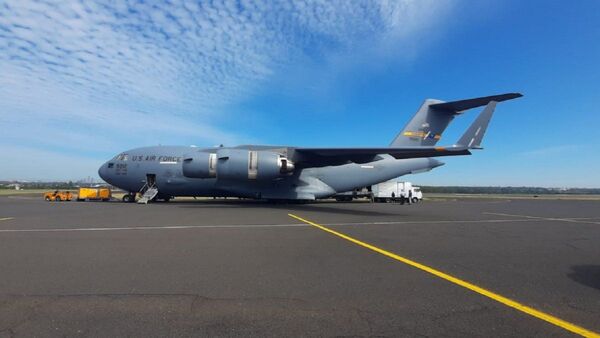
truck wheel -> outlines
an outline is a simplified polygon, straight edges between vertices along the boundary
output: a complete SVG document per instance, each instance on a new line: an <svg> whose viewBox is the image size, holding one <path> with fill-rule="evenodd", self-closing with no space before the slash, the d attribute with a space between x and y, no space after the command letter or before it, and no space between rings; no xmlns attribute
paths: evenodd
<svg viewBox="0 0 600 338"><path fill-rule="evenodd" d="M47 202L51 201L50 197L46 196L45 199L45 201L49 201Z"/></svg>
<svg viewBox="0 0 600 338"><path fill-rule="evenodd" d="M62 201L61 197L60 196L56 196L55 199L55 201L59 202Z"/></svg>
<svg viewBox="0 0 600 338"><path fill-rule="evenodd" d="M125 194L122 198L122 201L128 203L128 202L132 202L133 196L129 194Z"/></svg>
<svg viewBox="0 0 600 338"><path fill-rule="evenodd" d="M417 197L413 197L412 199L412 203L416 203L420 201L419 200Z"/></svg>

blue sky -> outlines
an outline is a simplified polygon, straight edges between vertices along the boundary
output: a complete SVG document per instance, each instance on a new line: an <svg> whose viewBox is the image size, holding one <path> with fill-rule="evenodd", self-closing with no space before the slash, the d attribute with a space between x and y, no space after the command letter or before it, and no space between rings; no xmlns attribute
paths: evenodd
<svg viewBox="0 0 600 338"><path fill-rule="evenodd" d="M253 143L310 146L386 146L426 98L450 100L518 91L526 97L499 105L484 142L485 150L468 157L444 159L447 165L409 179L420 184L451 185L516 185L566 187L600 187L599 142L595 130L600 123L600 2L593 0L572 1L409 1L259 1L165 2L21 1L12 0L0 2L0 179L76 179L96 175L97 166L119 151L139 146L161 144L205 145ZM455 120L440 142L452 145L476 115L475 110Z"/></svg>

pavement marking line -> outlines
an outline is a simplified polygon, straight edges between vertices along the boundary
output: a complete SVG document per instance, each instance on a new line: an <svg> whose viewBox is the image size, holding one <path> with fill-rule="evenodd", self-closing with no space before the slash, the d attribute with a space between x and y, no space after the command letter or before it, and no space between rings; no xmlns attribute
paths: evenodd
<svg viewBox="0 0 600 338"><path fill-rule="evenodd" d="M157 226L127 227L115 227L93 228L66 228L44 229L0 229L0 233L30 232L67 232L90 231L120 231L151 230L160 230L183 229L212 228L256 228L279 227L307 227L308 225L301 223L295 224L268 224L246 225L199 225L177 226Z"/></svg>
<svg viewBox="0 0 600 338"><path fill-rule="evenodd" d="M378 222L342 223L328 223L322 224L328 226L362 225L383 225L406 224L452 224L456 223L460 224L469 223L499 223L522 222L536 222L543 221L540 219L488 219L484 220L443 220L421 221L382 221Z"/></svg>
<svg viewBox="0 0 600 338"><path fill-rule="evenodd" d="M15 218L13 217L3 217L5 218L0 218L0 221L11 220Z"/></svg>
<svg viewBox="0 0 600 338"><path fill-rule="evenodd" d="M600 222L594 221L590 221L582 219L565 217L559 218L561 217L547 217L535 216L515 214L501 213L485 212L482 214L494 215L498 216L519 217L530 219L544 220L551 221L558 221L574 223L593 224L600 224Z"/></svg>
<svg viewBox="0 0 600 338"><path fill-rule="evenodd" d="M290 217L310 225L358 245L421 270L482 295L510 307L527 314L555 325L573 333L586 337L600 338L600 334L586 329L546 313L527 306L508 298L468 282L430 267L393 253L356 239L311 221L302 218L293 214L288 214Z"/></svg>
<svg viewBox="0 0 600 338"><path fill-rule="evenodd" d="M169 226L149 226L127 227L102 227L80 228L55 228L46 229L42 228L36 229L0 229L0 233L33 232L67 232L90 231L116 231L139 230L165 230L188 229L215 228L247 228L290 227L309 227L304 222L297 224L257 224L209 225L191 225ZM372 225L419 224L433 224L476 223L535 222L543 221L536 219L513 219L509 220L503 219L493 219L489 220L467 220L463 221L451 220L425 221L389 221L357 223L329 223L323 225L332 226Z"/></svg>

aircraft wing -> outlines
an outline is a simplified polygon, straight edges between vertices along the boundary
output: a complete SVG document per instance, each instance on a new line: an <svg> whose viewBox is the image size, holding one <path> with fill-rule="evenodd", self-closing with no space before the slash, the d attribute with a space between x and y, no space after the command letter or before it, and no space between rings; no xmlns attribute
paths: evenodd
<svg viewBox="0 0 600 338"><path fill-rule="evenodd" d="M392 147L370 148L294 148L293 162L304 167L318 167L343 164L352 162L357 163L368 163L376 160L378 155L388 154L397 159L418 158L446 156L468 155L472 154L466 146L434 147L424 147Z"/></svg>

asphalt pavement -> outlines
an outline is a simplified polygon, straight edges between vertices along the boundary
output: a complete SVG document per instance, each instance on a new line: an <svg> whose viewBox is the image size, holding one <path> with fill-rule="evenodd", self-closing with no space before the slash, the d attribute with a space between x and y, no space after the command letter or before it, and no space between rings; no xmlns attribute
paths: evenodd
<svg viewBox="0 0 600 338"><path fill-rule="evenodd" d="M180 201L142 205L113 202L46 202L37 196L0 196L0 336L428 336L572 336L575 328L586 334L600 333L600 202L522 199L453 199L423 202L415 205L321 202L306 204L274 204L230 199L222 200ZM532 314L468 288L470 284L533 310ZM425 270L390 256L386 252L423 266ZM547 314L561 322L540 319L535 313ZM442 277L458 278L465 286Z"/></svg>

